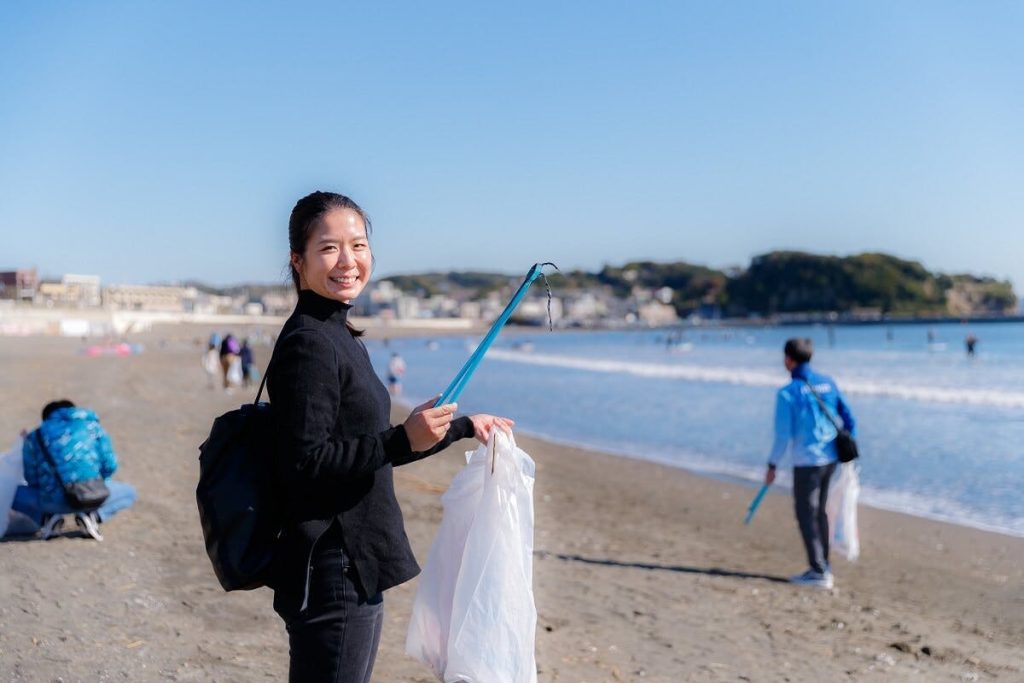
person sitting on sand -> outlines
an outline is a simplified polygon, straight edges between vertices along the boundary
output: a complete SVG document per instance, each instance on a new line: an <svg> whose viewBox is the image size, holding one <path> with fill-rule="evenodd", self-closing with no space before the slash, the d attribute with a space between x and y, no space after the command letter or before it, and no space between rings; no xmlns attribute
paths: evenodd
<svg viewBox="0 0 1024 683"><path fill-rule="evenodd" d="M807 571L790 579L795 584L831 589L834 584L829 558L829 528L826 510L829 482L838 461L835 442L837 431L832 421L823 412L815 392L834 415L838 415L846 429L855 437L855 420L833 379L813 371L809 365L813 352L812 339L794 337L786 342L784 348L784 363L793 380L778 391L775 414L775 437L765 478L766 485L774 482L777 464L792 444L793 462L793 492L797 519L810 567Z"/></svg>
<svg viewBox="0 0 1024 683"><path fill-rule="evenodd" d="M74 514L76 523L85 534L99 541L104 540L98 527L118 512L131 506L138 498L134 486L110 479L117 469L117 459L108 436L93 411L77 407L67 399L50 402L43 408L41 426L25 435L22 453L26 485L18 487L11 509L24 514L40 527L39 535L44 540L58 534L64 523L63 515ZM98 477L104 479L110 495L96 510L77 510L67 502L61 481L69 483L91 480ZM54 471L51 461L59 467L59 477Z"/></svg>

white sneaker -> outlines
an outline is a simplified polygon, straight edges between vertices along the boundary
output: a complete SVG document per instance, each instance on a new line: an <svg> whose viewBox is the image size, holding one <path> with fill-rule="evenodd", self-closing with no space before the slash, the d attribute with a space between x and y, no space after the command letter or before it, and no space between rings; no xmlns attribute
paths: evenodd
<svg viewBox="0 0 1024 683"><path fill-rule="evenodd" d="M63 528L64 524L64 519L62 515L56 514L46 515L39 530L39 535L42 540L47 540L59 534Z"/></svg>
<svg viewBox="0 0 1024 683"><path fill-rule="evenodd" d="M93 512L84 513L83 511L75 514L76 525L87 535L98 541L103 541L103 537L99 529L99 523L97 513Z"/></svg>
<svg viewBox="0 0 1024 683"><path fill-rule="evenodd" d="M822 573L810 569L802 574L790 577L789 581L793 584L818 588L823 589L832 589L834 585L834 580L833 575L829 572Z"/></svg>

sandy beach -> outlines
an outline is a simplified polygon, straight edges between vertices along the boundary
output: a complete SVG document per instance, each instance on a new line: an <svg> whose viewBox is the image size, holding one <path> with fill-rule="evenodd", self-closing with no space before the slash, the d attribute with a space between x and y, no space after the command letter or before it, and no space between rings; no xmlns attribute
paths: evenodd
<svg viewBox="0 0 1024 683"><path fill-rule="evenodd" d="M789 586L784 578L805 568L790 498L782 491L769 495L750 527L741 522L754 488L696 476L679 469L568 447L518 434L519 444L537 461L535 590L538 613L537 656L540 682L659 681L1024 681L1024 539L861 507L862 558L854 565L835 558L836 590L826 592ZM215 416L252 397L255 390L230 394L209 388L199 360L208 328L156 328L136 340L146 344L142 355L86 358L81 340L43 337L0 338L0 391L5 398L0 417L0 444L5 450L21 428L35 427L43 403L63 396L97 411L122 461L118 477L138 487L140 503L105 525L102 544L72 532L47 542L11 537L0 543L0 681L250 681L287 679L287 640L267 590L227 594L218 585L206 557L194 499L198 450ZM440 495L475 444L465 440L437 457L396 470L396 484L412 543L422 563L441 519ZM416 581L387 592L385 628L374 681L432 681L430 671L404 654L405 631ZM264 365L270 348L259 347L256 359Z"/></svg>

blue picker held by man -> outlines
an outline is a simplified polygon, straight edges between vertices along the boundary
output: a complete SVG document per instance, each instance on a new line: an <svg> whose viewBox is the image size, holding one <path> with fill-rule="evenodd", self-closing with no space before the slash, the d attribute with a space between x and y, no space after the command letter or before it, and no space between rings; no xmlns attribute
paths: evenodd
<svg viewBox="0 0 1024 683"><path fill-rule="evenodd" d="M789 450L793 454L793 491L796 515L809 563L808 571L789 579L796 584L831 590L834 584L829 558L829 525L826 513L829 484L838 460L836 447L837 427L824 409L841 418L843 428L856 436L854 417L833 379L810 369L810 361L814 351L811 339L796 338L787 340L784 347L784 363L793 380L778 391L776 400L774 438L764 482L769 485L774 481L777 465Z"/></svg>

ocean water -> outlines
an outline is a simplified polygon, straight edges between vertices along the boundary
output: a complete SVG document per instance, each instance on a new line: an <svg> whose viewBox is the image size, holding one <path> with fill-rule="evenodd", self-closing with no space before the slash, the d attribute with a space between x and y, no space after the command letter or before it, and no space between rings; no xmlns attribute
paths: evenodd
<svg viewBox="0 0 1024 683"><path fill-rule="evenodd" d="M811 336L817 348L812 366L836 379L858 419L863 503L1024 537L1024 323L836 327L686 328L680 341L663 331L505 333L499 336L459 400L461 413L488 412L514 418L517 430L560 442L668 464L711 475L759 483L771 443L775 391L788 381L780 348L791 336ZM399 351L407 363L403 399L417 404L443 391L480 339L441 338L371 341L368 345L375 366L383 378L390 352ZM975 357L966 356L963 339L972 332L979 340ZM779 483L789 483L784 462Z"/></svg>

